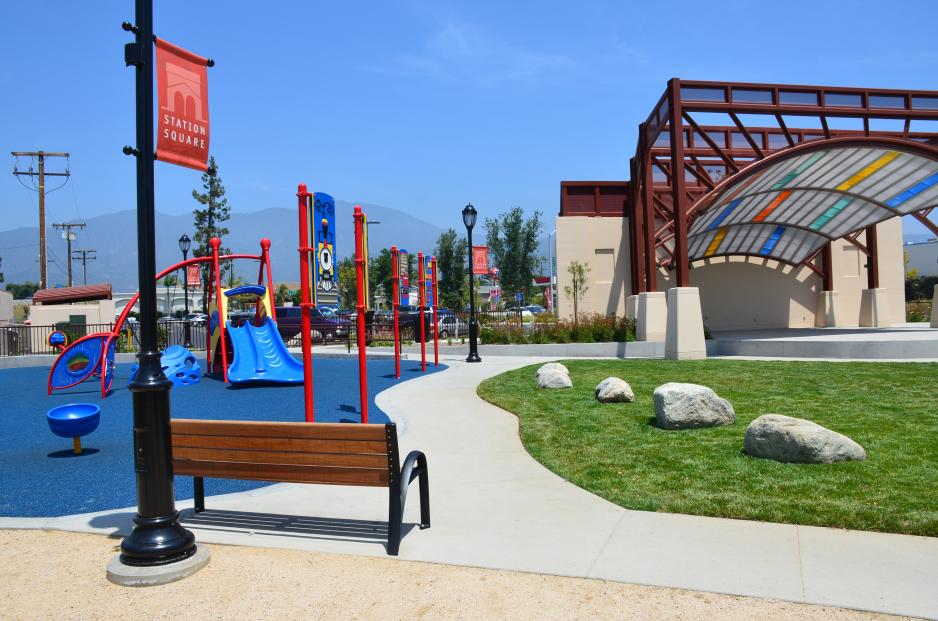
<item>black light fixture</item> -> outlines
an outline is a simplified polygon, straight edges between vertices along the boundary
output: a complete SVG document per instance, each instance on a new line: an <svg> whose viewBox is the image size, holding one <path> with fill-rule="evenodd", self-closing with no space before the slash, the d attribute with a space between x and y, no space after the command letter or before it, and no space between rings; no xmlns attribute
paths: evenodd
<svg viewBox="0 0 938 621"><path fill-rule="evenodd" d="M188 266L183 266L183 273L184 307L184 347L191 348L191 339L189 315L188 286ZM178 240L179 247L183 255L183 263L187 260L188 255L191 245L191 239L184 233Z"/></svg>
<svg viewBox="0 0 938 621"><path fill-rule="evenodd" d="M463 221L467 231L467 237L469 256L469 283L470 305L469 332L470 341L469 344L469 354L466 361L470 363L481 362L477 349L477 325L474 292L474 268L472 235L472 231L477 219L477 211L470 203L462 211Z"/></svg>

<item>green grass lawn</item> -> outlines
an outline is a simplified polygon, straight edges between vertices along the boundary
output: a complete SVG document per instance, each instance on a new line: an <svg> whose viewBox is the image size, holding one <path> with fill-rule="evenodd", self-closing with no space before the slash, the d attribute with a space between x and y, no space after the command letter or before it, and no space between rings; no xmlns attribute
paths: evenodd
<svg viewBox="0 0 938 621"><path fill-rule="evenodd" d="M538 390L535 379L536 365L512 371L482 382L478 395L518 416L524 446L541 463L564 478L625 508L868 530L938 536L938 364L902 363L847 363L707 360L703 361L630 360L610 361L566 360L574 385L572 389ZM742 451L745 428L754 418L770 412L809 419L854 439L867 450L867 461L822 465L786 464L749 457ZM668 432L654 427L653 390L667 381L699 383L710 387L733 404L738 420L733 426ZM594 397L594 386L608 376L619 376L631 384L637 399L631 404L599 404Z"/></svg>

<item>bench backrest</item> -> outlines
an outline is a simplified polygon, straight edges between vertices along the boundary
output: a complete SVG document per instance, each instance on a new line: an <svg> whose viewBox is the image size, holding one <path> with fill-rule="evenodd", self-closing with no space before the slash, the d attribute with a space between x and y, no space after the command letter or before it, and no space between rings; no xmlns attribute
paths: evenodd
<svg viewBox="0 0 938 621"><path fill-rule="evenodd" d="M399 468L396 428L393 424L304 423L173 419L171 423L174 474L205 477L385 487L389 487L392 469Z"/></svg>

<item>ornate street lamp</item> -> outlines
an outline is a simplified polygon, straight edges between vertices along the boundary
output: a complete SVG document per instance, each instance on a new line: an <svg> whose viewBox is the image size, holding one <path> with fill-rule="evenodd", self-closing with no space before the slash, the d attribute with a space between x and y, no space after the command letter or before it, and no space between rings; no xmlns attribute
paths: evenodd
<svg viewBox="0 0 938 621"><path fill-rule="evenodd" d="M184 315L184 347L191 348L191 339L189 318L188 285L188 266L183 266L183 273L184 305L185 308ZM179 247L183 255L183 263L187 260L188 255L191 245L191 239L184 233L178 240Z"/></svg>
<svg viewBox="0 0 938 621"><path fill-rule="evenodd" d="M470 363L477 362L481 362L477 348L477 324L474 293L474 268L472 235L472 231L477 219L477 211L470 203L462 211L463 221L467 231L467 237L469 252L469 283L470 305L469 334L470 339L469 348L469 354L466 361Z"/></svg>

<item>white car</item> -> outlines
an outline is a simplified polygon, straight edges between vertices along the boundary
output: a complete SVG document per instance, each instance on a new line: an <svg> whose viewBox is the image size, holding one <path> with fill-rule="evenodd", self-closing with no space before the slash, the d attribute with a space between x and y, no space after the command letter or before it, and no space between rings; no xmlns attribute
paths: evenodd
<svg viewBox="0 0 938 621"><path fill-rule="evenodd" d="M446 315L438 319L438 333L440 338L447 338L452 337L457 338L469 335L469 327L467 322L454 315Z"/></svg>

